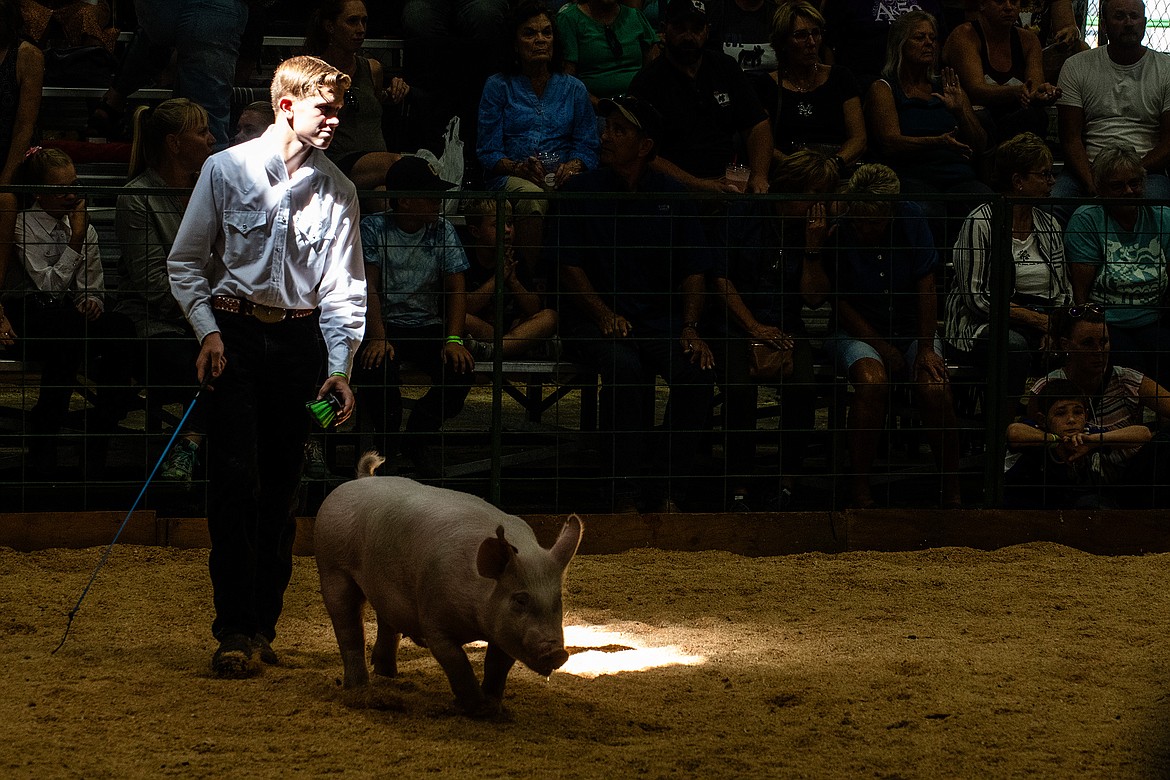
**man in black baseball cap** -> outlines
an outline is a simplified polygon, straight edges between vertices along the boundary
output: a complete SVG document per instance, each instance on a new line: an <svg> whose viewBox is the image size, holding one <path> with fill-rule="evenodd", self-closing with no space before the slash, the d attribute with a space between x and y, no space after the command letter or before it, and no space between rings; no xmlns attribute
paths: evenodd
<svg viewBox="0 0 1170 780"><path fill-rule="evenodd" d="M661 135L662 129L662 119L660 114L650 103L633 96L620 96L613 98L602 99L598 102L597 109L598 114L607 120L616 113L620 115L644 136L656 144ZM654 158L656 150L652 148L646 162Z"/></svg>
<svg viewBox="0 0 1170 780"><path fill-rule="evenodd" d="M736 61L724 53L708 49L708 12L704 0L671 0L666 11L665 54L644 68L632 81L629 93L656 106L662 117L662 134L656 138L657 154L653 167L683 183L688 189L738 193L739 188L723 178L727 167L736 158L736 136L746 148L749 169L748 192L768 192L768 171L772 156L772 137L768 116Z"/></svg>
<svg viewBox="0 0 1170 780"><path fill-rule="evenodd" d="M685 495L700 447L697 420L707 415L713 392L714 377L712 351L696 330L703 306L706 275L714 266L714 254L708 246L692 199L665 196L635 199L613 197L607 193L683 193L682 184L651 166L663 125L656 109L641 98L626 96L600 101L597 109L606 120L599 151L600 167L571 178L562 191L594 194L561 201L550 236L556 237L562 284L561 336L601 378L605 400L602 404L602 440L598 447L607 474L613 510L621 512L644 508L670 512ZM646 432L654 431L654 376L662 376L670 388L669 441L660 441Z"/></svg>

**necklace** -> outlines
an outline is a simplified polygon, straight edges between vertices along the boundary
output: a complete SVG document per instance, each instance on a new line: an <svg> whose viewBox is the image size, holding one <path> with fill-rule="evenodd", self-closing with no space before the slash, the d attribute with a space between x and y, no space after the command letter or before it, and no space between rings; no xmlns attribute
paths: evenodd
<svg viewBox="0 0 1170 780"><path fill-rule="evenodd" d="M816 87L819 76L820 63L815 63L813 69L811 77L804 78L799 81L790 74L786 72L785 79L789 81L795 91L802 93L807 93Z"/></svg>

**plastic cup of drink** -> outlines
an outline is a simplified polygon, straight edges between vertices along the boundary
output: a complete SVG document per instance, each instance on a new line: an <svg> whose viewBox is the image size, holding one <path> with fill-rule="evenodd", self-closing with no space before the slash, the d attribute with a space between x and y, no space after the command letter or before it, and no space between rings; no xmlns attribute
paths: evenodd
<svg viewBox="0 0 1170 780"><path fill-rule="evenodd" d="M537 153L537 158L541 164L545 171L544 182L545 187L550 189L555 187L556 170L560 162L560 155L555 152L542 151Z"/></svg>
<svg viewBox="0 0 1170 780"><path fill-rule="evenodd" d="M725 170L725 180L736 187L741 192L745 193L750 174L750 167L732 163L727 166Z"/></svg>

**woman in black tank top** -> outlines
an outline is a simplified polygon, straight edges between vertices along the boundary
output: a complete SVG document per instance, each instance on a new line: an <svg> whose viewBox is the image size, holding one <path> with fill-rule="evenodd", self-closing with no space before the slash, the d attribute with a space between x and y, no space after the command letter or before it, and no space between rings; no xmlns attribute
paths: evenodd
<svg viewBox="0 0 1170 780"><path fill-rule="evenodd" d="M957 27L948 38L943 50L943 61L954 68L972 103L982 109L981 116L993 144L1026 130L1047 137L1048 119L1047 109L1060 95L1059 89L1044 80L1042 50L1036 33L1017 26L1020 10L1020 0L983 0L978 18Z"/></svg>

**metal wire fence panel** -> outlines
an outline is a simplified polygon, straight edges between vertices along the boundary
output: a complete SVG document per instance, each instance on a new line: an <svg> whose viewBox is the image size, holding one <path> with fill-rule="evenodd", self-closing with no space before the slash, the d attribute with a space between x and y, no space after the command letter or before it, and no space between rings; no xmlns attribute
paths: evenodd
<svg viewBox="0 0 1170 780"><path fill-rule="evenodd" d="M828 196L821 218L806 195L727 198L658 193L548 194L537 247L523 245L515 213L499 193L467 193L459 214L395 212L366 219L363 239L379 326L370 326L352 378L360 412L345 426L311 435L299 511L310 515L331 487L350 477L361 453L373 447L389 458L385 470L477 493L513 511L782 510L854 506L1161 505L1165 458L1156 422L1170 414L1164 330L1166 211L1158 204L1102 200L1077 211L1066 230L1048 215L1047 205L986 196L944 196L923 205L898 196ZM182 213L181 192L100 188L87 192L95 264L46 289L28 264L61 264L68 230L25 231L2 298L18 338L0 354L0 493L8 511L126 507L160 457L165 463L143 506L180 516L204 514L209 489L202 466L211 447L196 409L175 452L162 452L197 388L193 368L198 346L169 295L164 242L153 239ZM1086 388L1082 397L1052 398L1066 378ZM85 311L88 296L100 300L100 315ZM1032 214L1027 231L1016 214Z"/></svg>

